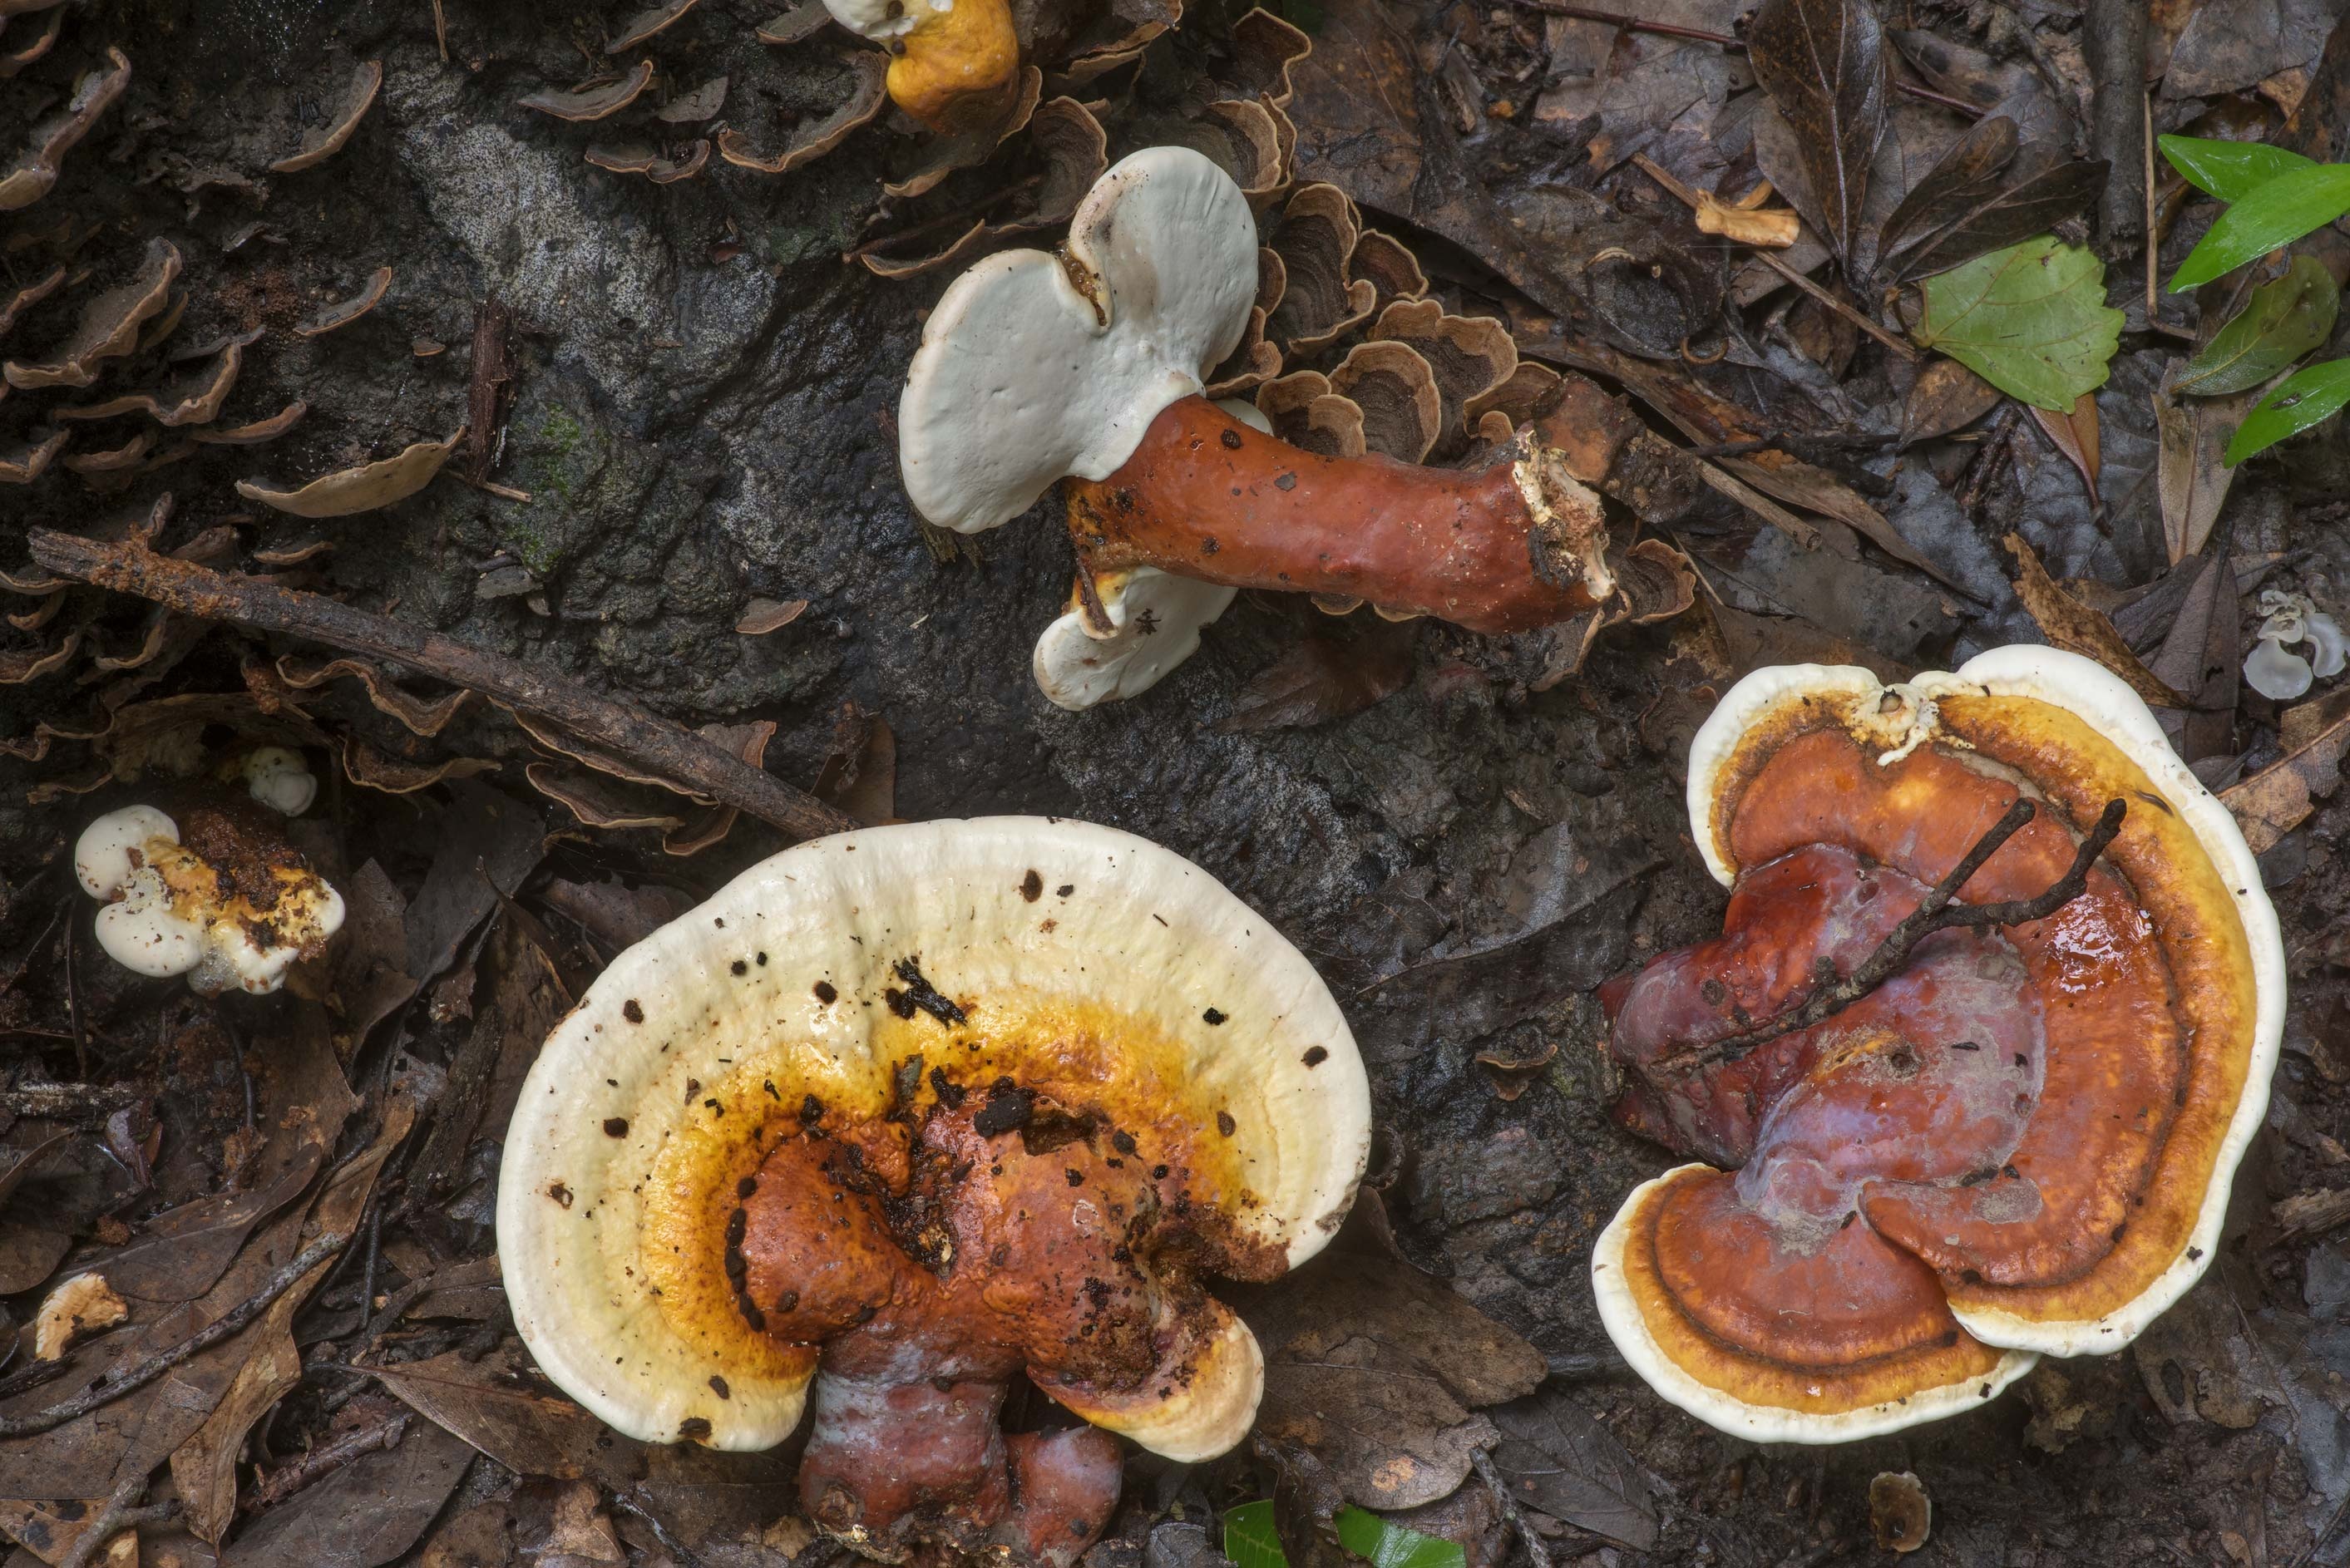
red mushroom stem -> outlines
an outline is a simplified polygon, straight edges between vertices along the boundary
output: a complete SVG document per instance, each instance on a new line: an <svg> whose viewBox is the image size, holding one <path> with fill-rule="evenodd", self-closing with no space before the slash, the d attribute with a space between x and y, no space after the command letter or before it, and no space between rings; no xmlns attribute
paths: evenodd
<svg viewBox="0 0 2350 1568"><path fill-rule="evenodd" d="M1066 490L1068 524L1085 566L1094 573L1149 566L1228 586L1354 596L1389 609L1426 613L1478 632L1506 633L1555 624L1605 599L1615 587L1602 559L1608 535L1594 488L1624 500L1644 517L1673 514L1684 506L1694 487L1669 448L1590 382L1568 377L1553 405L1479 467L1453 469L1409 465L1382 456L1324 457L1253 430L1198 395L1181 399L1158 414L1131 459L1105 481L1070 480Z"/></svg>

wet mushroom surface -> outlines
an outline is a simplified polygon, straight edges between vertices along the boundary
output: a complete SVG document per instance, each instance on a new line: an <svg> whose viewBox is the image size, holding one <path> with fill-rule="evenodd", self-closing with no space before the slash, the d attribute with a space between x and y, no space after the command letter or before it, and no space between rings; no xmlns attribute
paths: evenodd
<svg viewBox="0 0 2350 1568"><path fill-rule="evenodd" d="M2031 1370L2039 1350L2074 1355L2126 1346L2208 1267L2236 1163L2264 1107L2284 1006L2276 919L2233 823L2177 760L2144 706L2114 677L2081 657L2020 647L1887 689L1864 671L1805 667L1759 671L1728 694L1692 746L1690 815L1731 894L1721 937L1669 953L1603 989L1614 1054L1633 1077L1615 1113L1624 1125L1699 1161L1643 1184L1602 1239L1593 1272L1612 1334L1667 1397L1732 1431L1828 1442L1929 1420L1986 1398ZM2004 921L1928 929L1938 909L1960 917L1970 905L2019 909ZM1860 984L1880 951L1900 961Z"/></svg>

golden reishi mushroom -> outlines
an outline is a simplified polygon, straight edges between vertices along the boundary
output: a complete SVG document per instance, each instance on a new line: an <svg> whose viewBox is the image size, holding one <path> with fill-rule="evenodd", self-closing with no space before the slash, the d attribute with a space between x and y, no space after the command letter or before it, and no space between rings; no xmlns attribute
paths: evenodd
<svg viewBox="0 0 2350 1568"><path fill-rule="evenodd" d="M2094 661L2044 647L2011 647L1889 687L1860 669L1800 666L1759 670L1732 689L1695 738L1688 789L1692 829L1711 870L1733 889L1722 937L1667 955L1607 990L1614 1054L1636 1074L1618 1118L1700 1159L1637 1189L1602 1235L1592 1267L1602 1318L1625 1356L1662 1396L1721 1428L1758 1440L1837 1441L1902 1428L1980 1404L2046 1355L2116 1352L2199 1278L2217 1243L2234 1168L2262 1117L2282 1026L2284 971L2275 917L2235 822L2178 758L2136 693ZM1820 1022L1773 1035L1773 1024L1846 979L1985 842L1999 845L1956 891L1961 906L2031 898L2085 867L2081 892L2037 920L1933 930L1880 985Z"/></svg>
<svg viewBox="0 0 2350 1568"><path fill-rule="evenodd" d="M780 1444L815 1406L800 1484L810 1518L866 1552L895 1560L924 1542L1066 1565L1107 1523L1118 1487L1117 1433L1180 1460L1222 1453L1247 1431L1263 1382L1254 1338L1201 1283L1206 1276L1270 1279L1320 1250L1348 1207L1368 1148L1367 1083L1342 1014L1306 960L1205 872L1145 840L1074 821L1003 817L886 826L810 842L778 855L618 958L546 1044L508 1130L499 1199L499 1246L516 1325L546 1374L605 1421L638 1438L753 1449ZM1005 1437L996 1421L1010 1380L1020 1371L1091 1427Z"/></svg>

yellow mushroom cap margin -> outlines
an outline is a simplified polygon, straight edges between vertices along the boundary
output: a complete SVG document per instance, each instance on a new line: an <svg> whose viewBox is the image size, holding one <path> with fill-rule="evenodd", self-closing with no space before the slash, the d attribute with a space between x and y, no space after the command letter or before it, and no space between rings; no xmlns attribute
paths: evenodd
<svg viewBox="0 0 2350 1568"><path fill-rule="evenodd" d="M1240 1247L1290 1267L1320 1251L1343 1218L1368 1155L1368 1085L1343 1015L1305 958L1210 875L1173 853L1119 831L1057 818L1000 817L887 826L812 841L774 857L619 957L550 1036L527 1078L506 1142L497 1216L501 1260L516 1325L545 1373L601 1419L634 1438L748 1450L776 1445L798 1424L817 1350L778 1343L748 1326L724 1274L724 1230L738 1184L812 1097L830 1114L879 1116L891 1105L892 1079L915 1054L968 1085L1005 1075L1063 1103L1097 1106L1137 1139L1142 1158L1170 1165L1191 1202L1213 1205ZM1194 1416L1130 1407L1084 1413L1151 1448L1156 1433L1193 1459L1207 1434ZM1256 1357L1237 1345L1206 1359L1247 1382L1212 1394L1214 1438L1236 1442L1257 1399ZM952 1025L910 1003L904 963L966 1015Z"/></svg>

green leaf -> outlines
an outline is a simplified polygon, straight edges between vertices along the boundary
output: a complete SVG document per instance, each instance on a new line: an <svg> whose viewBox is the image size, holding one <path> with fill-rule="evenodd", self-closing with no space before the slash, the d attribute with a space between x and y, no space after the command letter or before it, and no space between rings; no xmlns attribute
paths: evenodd
<svg viewBox="0 0 2350 1568"><path fill-rule="evenodd" d="M1466 1552L1459 1543L1411 1531L1367 1510L1350 1506L1339 1511L1333 1520L1338 1541L1347 1551L1380 1568L1466 1568ZM1274 1521L1274 1504L1268 1500L1239 1505L1223 1515L1223 1553L1239 1568L1288 1568Z"/></svg>
<svg viewBox="0 0 2350 1568"><path fill-rule="evenodd" d="M2189 363L2174 389L2203 397L2233 393L2257 386L2324 342L2334 329L2341 294L2324 265L2306 255L2295 259L2284 276L2254 289L2245 306Z"/></svg>
<svg viewBox="0 0 2350 1568"><path fill-rule="evenodd" d="M2350 211L2350 165L2314 165L2268 180L2224 211L2187 257L2168 285L2172 293L2199 286L2324 225Z"/></svg>
<svg viewBox="0 0 2350 1568"><path fill-rule="evenodd" d="M2245 418L2228 445L2223 461L2229 468L2287 438L2328 419L2350 402L2350 358L2322 362L2297 372L2262 401Z"/></svg>
<svg viewBox="0 0 2350 1568"><path fill-rule="evenodd" d="M1288 1568L1274 1521L1274 1503L1268 1500L1238 1505L1223 1514L1223 1553L1239 1568Z"/></svg>
<svg viewBox="0 0 2350 1568"><path fill-rule="evenodd" d="M1918 343L1963 363L2003 391L2052 412L2069 413L2080 396L2105 384L2125 317L2104 304L2103 264L2091 253L2044 235L1977 258L1921 283L1925 312L1911 334Z"/></svg>
<svg viewBox="0 0 2350 1568"><path fill-rule="evenodd" d="M1457 1542L1420 1533L1396 1524L1377 1514L1355 1506L1340 1510L1334 1521L1340 1543L1378 1568L1465 1568L1465 1549Z"/></svg>
<svg viewBox="0 0 2350 1568"><path fill-rule="evenodd" d="M2158 142L2168 161L2191 185L2229 203L2241 200L2261 185L2280 175L2315 166L2311 160L2290 151L2262 143L2163 135Z"/></svg>

